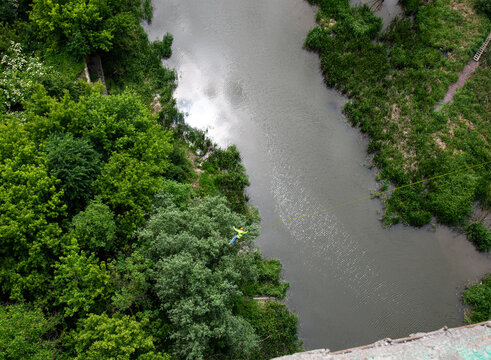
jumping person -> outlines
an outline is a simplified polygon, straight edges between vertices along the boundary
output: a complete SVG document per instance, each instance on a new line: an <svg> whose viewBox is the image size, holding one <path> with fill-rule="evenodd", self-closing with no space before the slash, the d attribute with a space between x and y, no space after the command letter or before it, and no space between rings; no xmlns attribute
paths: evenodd
<svg viewBox="0 0 491 360"><path fill-rule="evenodd" d="M236 240L241 238L244 234L248 233L248 231L243 231L243 227L239 228L241 229L236 229L234 226L233 228L237 233L237 234L229 243L229 245L234 243Z"/></svg>

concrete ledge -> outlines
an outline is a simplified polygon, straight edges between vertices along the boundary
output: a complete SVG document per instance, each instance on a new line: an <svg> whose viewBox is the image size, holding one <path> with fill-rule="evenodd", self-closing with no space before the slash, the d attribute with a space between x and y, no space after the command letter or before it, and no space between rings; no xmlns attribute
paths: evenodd
<svg viewBox="0 0 491 360"><path fill-rule="evenodd" d="M393 340L389 338L384 339L371 344L339 351L331 352L327 349L314 350L282 357L276 359L287 360L325 360L330 359L335 360L344 359L348 360L361 359L464 359L491 359L491 321L449 329L445 327L433 332L413 334L407 337Z"/></svg>

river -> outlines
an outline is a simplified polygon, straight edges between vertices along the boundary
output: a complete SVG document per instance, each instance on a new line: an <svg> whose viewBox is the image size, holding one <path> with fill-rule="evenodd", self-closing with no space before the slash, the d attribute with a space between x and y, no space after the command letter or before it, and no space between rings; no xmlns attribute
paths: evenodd
<svg viewBox="0 0 491 360"><path fill-rule="evenodd" d="M315 23L315 9L304 0L154 0L154 22L145 26L151 40L160 39L167 31L174 35L173 56L164 63L177 71L179 84L175 94L180 109L187 114L187 123L200 128L207 128L212 139L222 145L237 144L251 182L248 192L251 203L259 209L263 226L365 196L377 188L375 169L369 169L370 160L366 155L367 139L347 123L341 111L347 99L336 91L326 88L321 77L318 55L302 50L303 40ZM379 200L365 200L320 214L263 229L257 243L265 256L279 258L284 266L283 276L291 285L286 303L300 318L300 333L306 349L327 348L334 350L366 344L385 337L398 338L414 332L434 330L441 327L462 325L464 320L459 297L465 283L477 280L485 273L491 271L490 255L479 254L465 238L442 225L415 229L399 225L385 230L379 220L382 208Z"/></svg>

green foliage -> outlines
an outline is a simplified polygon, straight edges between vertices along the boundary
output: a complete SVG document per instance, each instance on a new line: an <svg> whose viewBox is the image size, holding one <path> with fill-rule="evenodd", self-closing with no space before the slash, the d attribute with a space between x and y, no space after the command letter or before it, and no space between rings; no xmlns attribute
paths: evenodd
<svg viewBox="0 0 491 360"><path fill-rule="evenodd" d="M148 37L143 28L139 27L121 39L118 47L113 49L110 53L101 56L103 62L107 85L109 89L113 94L123 92L129 89L139 94L148 105L157 97L159 102L162 107L162 112L161 116L164 118L170 117L172 119L178 116L175 107L175 101L172 94L176 86L176 76L173 71L165 68L162 65L161 57L156 53L154 46L149 42ZM127 50L132 48L132 52Z"/></svg>
<svg viewBox="0 0 491 360"><path fill-rule="evenodd" d="M156 54L160 57L163 58L167 58L171 57L172 53L172 48L173 37L170 33L166 33L161 41L159 40L153 42L152 45Z"/></svg>
<svg viewBox="0 0 491 360"><path fill-rule="evenodd" d="M33 92L35 84L45 77L51 68L46 66L36 57L31 57L24 54L20 44L11 41L11 45L6 54L2 58L0 62L0 100L4 108L8 110L16 110L21 108L22 102L28 99Z"/></svg>
<svg viewBox="0 0 491 360"><path fill-rule="evenodd" d="M408 14L413 14L417 12L419 8L422 4L422 1L420 0L400 0L400 3L403 7L407 15Z"/></svg>
<svg viewBox="0 0 491 360"><path fill-rule="evenodd" d="M100 201L93 201L87 206L85 210L77 214L72 220L73 232L73 236L77 239L81 249L98 254L103 248L107 254L107 252L114 251L113 245L116 239L116 226L113 213L108 206Z"/></svg>
<svg viewBox="0 0 491 360"><path fill-rule="evenodd" d="M43 313L38 309L31 310L27 306L21 305L2 305L0 308L0 359L4 360L17 359L28 359L37 360L52 359L56 357L57 353L54 342L49 341L46 336L52 328L52 324L46 320Z"/></svg>
<svg viewBox="0 0 491 360"><path fill-rule="evenodd" d="M31 22L27 21L29 0L8 1L0 11L0 31L0 100L7 113L0 119L0 301L18 300L28 302L50 314L52 320L46 321L41 311L23 307L3 306L0 310L0 358L26 358L125 359L171 359L164 351L173 351L179 358L260 359L298 349L290 344L275 344L260 340L258 326L239 314L238 304L247 292L284 296L289 285L279 281L281 267L278 261L265 262L253 245L253 238L258 235L259 214L247 205L244 190L248 180L236 148L218 149L204 133L186 126L172 96L175 85L175 73L162 67L161 57L171 56L172 35L168 34L162 40L151 45L139 21L152 16L151 0L33 0ZM110 96L103 95L102 85L88 85L76 79L83 70L82 54L101 53ZM273 331L282 331L288 320L285 306L261 315ZM204 177L210 184L194 190L190 183L196 179L189 149L203 157ZM233 246L226 245L234 234L231 226L246 226L250 232ZM203 198L208 192L220 196ZM46 341L56 336L62 340Z"/></svg>
<svg viewBox="0 0 491 360"><path fill-rule="evenodd" d="M491 275L489 274L484 277L480 283L467 287L462 296L462 300L465 304L470 306L471 310L471 314L465 319L470 323L474 323L483 321L487 321L491 319Z"/></svg>
<svg viewBox="0 0 491 360"><path fill-rule="evenodd" d="M6 22L10 23L16 20L22 19L26 18L27 13L29 9L30 1L28 0L3 0L0 9L0 22Z"/></svg>
<svg viewBox="0 0 491 360"><path fill-rule="evenodd" d="M491 231L480 222L472 222L466 226L465 231L469 239L475 244L479 251L488 252L491 248Z"/></svg>
<svg viewBox="0 0 491 360"><path fill-rule="evenodd" d="M463 174L459 176L449 176L439 181L435 180L429 185L435 190L428 194L431 209L442 223L451 224L459 224L471 213L476 184L476 177L469 174Z"/></svg>
<svg viewBox="0 0 491 360"><path fill-rule="evenodd" d="M158 175L163 175L163 170L134 158L127 154L121 153L115 153L105 165L97 182L98 191L101 195L101 199L116 213L117 234L122 239L130 238L133 232L143 224L146 212L150 207L154 194L158 192L162 184L163 179Z"/></svg>
<svg viewBox="0 0 491 360"><path fill-rule="evenodd" d="M60 257L60 262L54 265L55 305L63 305L64 316L68 318L75 317L83 317L88 313L103 310L106 299L110 296L108 287L110 276L107 270L104 262L99 262L97 258L92 254L88 256L84 251L80 251L76 242L69 251L67 255Z"/></svg>
<svg viewBox="0 0 491 360"><path fill-rule="evenodd" d="M256 261L256 265L258 268L259 273L257 279L243 290L246 295L253 296L259 295L270 296L282 299L286 296L286 293L289 288L289 284L280 280L281 270L281 264L279 260L275 259L271 259L264 261L261 257L257 257Z"/></svg>
<svg viewBox="0 0 491 360"><path fill-rule="evenodd" d="M133 2L127 1L95 0L86 1L82 0L71 0L67 1L59 0L34 0L30 19L37 25L39 36L46 40L52 51L63 49L76 56L90 55L99 51L109 51L125 37L137 28L139 22L143 16L151 16L148 10L148 4L143 8L146 2L137 1Z"/></svg>
<svg viewBox="0 0 491 360"><path fill-rule="evenodd" d="M50 175L41 154L37 149L35 143L31 141L23 126L14 118L7 118L0 126L0 171L2 175L0 179L0 258L0 271L1 297L5 299L9 298L17 300L24 299L43 301L51 275L51 265L60 253L62 242L60 237L61 231L57 221L64 213L64 207L61 199L62 193L56 190L57 180Z"/></svg>
<svg viewBox="0 0 491 360"><path fill-rule="evenodd" d="M53 50L64 46L71 52L79 56L92 53L99 50L107 51L111 48L113 36L111 29L106 21L109 14L109 9L104 3L105 1L91 1L87 2L74 0L66 2L58 1L34 0L33 5L33 10L31 14L31 19L38 27L40 36L48 41Z"/></svg>
<svg viewBox="0 0 491 360"><path fill-rule="evenodd" d="M54 164L62 169L56 169L56 175L73 165L77 171L77 175L72 171L62 178L62 186L65 185L68 175L76 177L65 190L65 195L83 197L83 201L78 200L74 211L84 207L84 203L93 195L99 195L100 199L114 211L118 237L123 241L129 239L137 228L143 224L145 213L149 210L154 195L160 190L165 172L169 166L168 157L172 150L171 135L159 125L137 95L126 92L120 95L104 96L97 91L81 97L78 102L73 100L67 95L60 101L49 97L42 89L36 93L28 107L28 117L26 125L33 134L41 141L48 137L49 133L65 131L82 140L71 139L69 134L64 149L57 152L58 146L54 146L52 152L60 155L55 158ZM70 150L76 159L61 161L62 153L68 154L68 146L85 143L83 149L85 155L81 156L82 148ZM100 173L94 182L89 181L98 171L97 158L89 148L89 144L100 154L103 162L100 167ZM83 189L84 185L94 189L89 193L86 187L81 195L74 189ZM81 173L89 175L82 178Z"/></svg>
<svg viewBox="0 0 491 360"><path fill-rule="evenodd" d="M109 264L109 268L111 272L111 281L115 289L115 293L112 297L112 304L118 311L137 310L145 309L150 307L148 291L150 288L149 270L152 264L151 260L146 258L141 251L137 250L127 257L121 256L116 260Z"/></svg>
<svg viewBox="0 0 491 360"><path fill-rule="evenodd" d="M78 103L68 100L66 105L62 103L57 106L64 106L68 113L64 116L72 116L71 120L67 125L67 129L76 136L84 137L92 143L95 149L103 155L105 160L114 152L119 152L126 150L133 156L141 160L152 159L162 155L161 151L170 151L168 143L169 136L156 122L149 111L138 96L129 92L125 92L119 95L105 96L99 93L93 93L81 98ZM50 113L45 114L49 117L60 116L56 114L57 110L54 106ZM147 150L145 146L151 146ZM159 137L163 138L160 142Z"/></svg>
<svg viewBox="0 0 491 360"><path fill-rule="evenodd" d="M259 339L260 349L255 358L271 359L271 358L302 351L302 342L298 339L297 330L298 318L287 310L289 309L285 305L278 302L269 302L261 303L251 300L245 301L239 302L239 314L245 318L253 327Z"/></svg>
<svg viewBox="0 0 491 360"><path fill-rule="evenodd" d="M64 199L70 213L74 214L83 209L93 193L93 183L99 172L100 168L100 156L92 147L87 140L74 138L71 134L51 135L45 143L44 151L46 152L46 163L49 170L52 175L61 180L60 187L64 195Z"/></svg>
<svg viewBox="0 0 491 360"><path fill-rule="evenodd" d="M152 336L147 334L145 330L146 322L139 322L133 317L125 315L115 314L111 317L104 313L100 315L92 314L79 322L77 330L72 332L71 338L68 342L67 347L71 349L74 354L74 359L79 360L108 360L113 359L136 360L171 360L169 355L156 352Z"/></svg>
<svg viewBox="0 0 491 360"><path fill-rule="evenodd" d="M144 0L143 2L142 9L143 16L141 17L149 22L151 22L151 21L153 17L153 8L151 2L151 0Z"/></svg>
<svg viewBox="0 0 491 360"><path fill-rule="evenodd" d="M318 26L310 30L304 44L306 48L312 51L322 52L326 48L327 48L331 45L331 41L330 41L328 36L330 32Z"/></svg>
<svg viewBox="0 0 491 360"><path fill-rule="evenodd" d="M373 39L382 28L382 20L374 15L368 5L362 5L364 6L351 8L351 11L345 11L342 15L340 24L335 28L336 34L345 34L348 36L352 36L356 38L368 38Z"/></svg>
<svg viewBox="0 0 491 360"><path fill-rule="evenodd" d="M491 1L489 0L476 0L475 5L476 9L481 12L485 14L486 16L491 17Z"/></svg>
<svg viewBox="0 0 491 360"><path fill-rule="evenodd" d="M212 197L190 203L186 209L180 209L175 204L176 198L161 194L158 207L154 211L143 230L139 233L141 242L149 244L148 253L155 263L152 273L155 281L155 292L173 327L171 338L174 342L174 351L179 358L202 359L214 354L224 353L226 349L238 349L240 338L230 338L233 334L240 336L237 332L229 332L230 327L239 322L244 325L244 336L251 333L241 320L235 319L232 310L236 295L240 295L239 284L255 276L253 260L247 253L237 254L235 248L226 245L232 236L232 227L237 224L243 224L245 219L228 209L224 198ZM256 228L250 228L248 236L241 240L242 246L251 246L253 237L257 234ZM243 358L244 354L238 353L229 356Z"/></svg>
<svg viewBox="0 0 491 360"><path fill-rule="evenodd" d="M203 195L214 195L219 193L225 195L232 209L233 210L245 214L247 198L244 194L245 187L249 185L249 181L244 168L241 162L240 154L234 144L233 145L224 150L217 148L213 149L204 163L202 167L207 171L207 175L201 176L200 183L200 190Z"/></svg>
<svg viewBox="0 0 491 360"><path fill-rule="evenodd" d="M181 183L192 182L196 177L192 164L188 158L188 154L187 145L182 144L182 141L176 140L173 143L173 148L168 158L170 165L166 173L166 178L174 180Z"/></svg>
<svg viewBox="0 0 491 360"><path fill-rule="evenodd" d="M163 184L161 188L160 194L157 195L155 201L154 199L154 204L156 207L161 206L166 206L170 198L172 203L178 207L178 208L185 209L191 200L193 192L191 184L185 184L170 180L166 180Z"/></svg>

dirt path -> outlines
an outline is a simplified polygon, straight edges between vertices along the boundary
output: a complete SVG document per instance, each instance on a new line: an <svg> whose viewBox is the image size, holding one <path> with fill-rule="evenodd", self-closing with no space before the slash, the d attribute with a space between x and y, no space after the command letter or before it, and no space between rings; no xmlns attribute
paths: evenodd
<svg viewBox="0 0 491 360"><path fill-rule="evenodd" d="M440 102L440 103L436 105L434 111L438 111L443 104L450 103L453 101L453 98L458 88L461 88L473 72L479 65L479 62L475 61L476 60L471 59L468 64L464 67L463 71L459 73L459 77L457 81L449 86L448 90L444 97Z"/></svg>
<svg viewBox="0 0 491 360"><path fill-rule="evenodd" d="M461 88L472 73L479 65L479 61L481 56L486 49L487 45L491 40L491 32L475 55L464 68L462 72L459 73L459 79L453 84L451 84L446 94L443 99L439 104L435 106L435 111L439 110L443 104L448 103L453 101L453 98L458 88Z"/></svg>
<svg viewBox="0 0 491 360"><path fill-rule="evenodd" d="M446 103L452 102L457 89L462 87L466 81L470 76L474 70L478 67L479 63L473 60L469 60L471 61L464 67L463 71L459 73L459 78L456 83L451 84L446 94L440 104L440 106Z"/></svg>

